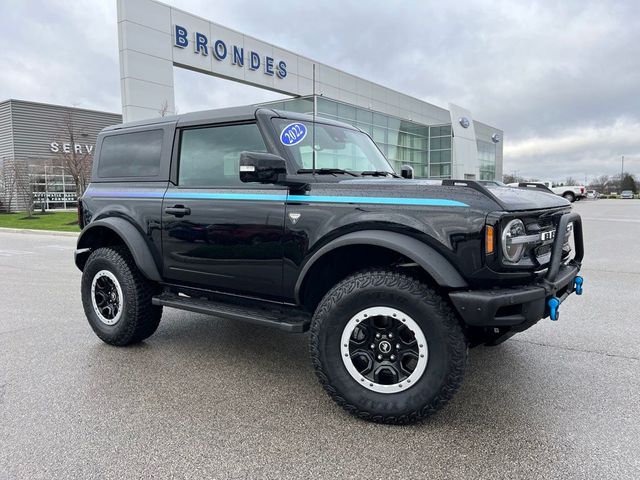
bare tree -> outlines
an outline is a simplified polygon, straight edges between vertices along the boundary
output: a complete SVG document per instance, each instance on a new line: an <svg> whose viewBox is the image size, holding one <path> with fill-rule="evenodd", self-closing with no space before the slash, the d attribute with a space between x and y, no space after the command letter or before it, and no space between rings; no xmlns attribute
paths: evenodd
<svg viewBox="0 0 640 480"><path fill-rule="evenodd" d="M68 111L65 116L62 135L65 137L57 143L68 144L70 148L61 150L62 165L66 174L72 177L76 190L76 194L79 198L85 190L89 179L92 165L92 154L78 147L76 140L76 133L72 112Z"/></svg>
<svg viewBox="0 0 640 480"><path fill-rule="evenodd" d="M611 181L610 177L607 175L602 175L592 180L589 184L589 188L597 191L603 193L608 193L607 190Z"/></svg>
<svg viewBox="0 0 640 480"><path fill-rule="evenodd" d="M164 117L168 115L170 113L168 101L169 100L165 99L161 102L160 108L158 111L160 117ZM176 115L180 112L177 106L174 106L174 110L172 114Z"/></svg>
<svg viewBox="0 0 640 480"><path fill-rule="evenodd" d="M621 174L617 174L610 177L609 188L609 193L613 193L615 192L619 193L622 189L623 178L624 178Z"/></svg>
<svg viewBox="0 0 640 480"><path fill-rule="evenodd" d="M578 185L578 181L574 178L570 176L565 179L564 185L569 186L573 186Z"/></svg>
<svg viewBox="0 0 640 480"><path fill-rule="evenodd" d="M27 162L17 159L5 160L4 165L5 188L7 192L7 211L11 211L14 200L16 209L24 207L30 218L33 214L34 204L34 196L29 174Z"/></svg>
<svg viewBox="0 0 640 480"><path fill-rule="evenodd" d="M524 177L518 176L518 175L514 173L515 174L504 174L503 177L503 183L509 184L512 183L518 183L527 181Z"/></svg>
<svg viewBox="0 0 640 480"><path fill-rule="evenodd" d="M7 189L7 184L5 176L5 168L6 159L2 157L0 165L0 212L9 212L9 207L7 203L9 199L9 193Z"/></svg>
<svg viewBox="0 0 640 480"><path fill-rule="evenodd" d="M164 117L168 114L169 108L167 99L164 99L161 104L160 108L158 112L160 117Z"/></svg>

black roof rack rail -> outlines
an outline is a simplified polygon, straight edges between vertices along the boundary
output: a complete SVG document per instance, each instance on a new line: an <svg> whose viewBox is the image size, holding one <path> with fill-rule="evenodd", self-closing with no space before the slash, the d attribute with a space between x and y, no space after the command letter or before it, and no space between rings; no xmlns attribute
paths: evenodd
<svg viewBox="0 0 640 480"><path fill-rule="evenodd" d="M470 180L442 179L442 186L458 186L470 188L475 190L479 192L485 196L496 202L502 208L506 210L507 206L487 188L485 186L474 180Z"/></svg>
<svg viewBox="0 0 640 480"><path fill-rule="evenodd" d="M517 187L524 188L535 188L547 191L548 192L554 193L551 189L542 183L538 182L519 182Z"/></svg>

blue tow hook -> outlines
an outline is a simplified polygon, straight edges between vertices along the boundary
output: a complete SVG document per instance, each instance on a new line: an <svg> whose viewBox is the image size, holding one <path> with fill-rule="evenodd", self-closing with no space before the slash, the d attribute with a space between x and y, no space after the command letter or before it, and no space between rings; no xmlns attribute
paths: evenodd
<svg viewBox="0 0 640 480"><path fill-rule="evenodd" d="M553 321L557 321L559 317L559 309L560 301L557 297L553 297L548 300L548 305L550 309L550 319Z"/></svg>
<svg viewBox="0 0 640 480"><path fill-rule="evenodd" d="M582 295L583 291L583 277L579 276L576 276L574 282L574 287L576 295Z"/></svg>

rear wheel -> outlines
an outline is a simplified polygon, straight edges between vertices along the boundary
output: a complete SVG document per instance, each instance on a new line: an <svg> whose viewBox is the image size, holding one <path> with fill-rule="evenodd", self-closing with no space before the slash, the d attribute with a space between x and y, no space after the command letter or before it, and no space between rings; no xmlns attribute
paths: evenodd
<svg viewBox="0 0 640 480"><path fill-rule="evenodd" d="M563 194L563 198L573 203L575 200L576 199L574 194L571 192L566 192Z"/></svg>
<svg viewBox="0 0 640 480"><path fill-rule="evenodd" d="M450 308L437 293L419 281L401 273L385 270L360 272L345 279L328 292L319 305L312 321L310 342L312 360L321 383L332 398L349 412L365 419L386 423L411 423L425 418L446 404L462 382L466 361L467 343L457 318Z"/></svg>
<svg viewBox="0 0 640 480"><path fill-rule="evenodd" d="M88 258L83 271L81 287L84 310L90 325L98 337L107 343L118 346L123 346L142 341L152 335L158 327L162 313L162 307L152 305L152 296L158 292L158 286L145 278L137 268L128 250L123 246L96 249Z"/></svg>

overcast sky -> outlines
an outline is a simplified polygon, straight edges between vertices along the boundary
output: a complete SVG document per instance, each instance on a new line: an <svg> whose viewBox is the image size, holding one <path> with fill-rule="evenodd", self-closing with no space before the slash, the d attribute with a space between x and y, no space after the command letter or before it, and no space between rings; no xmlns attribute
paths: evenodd
<svg viewBox="0 0 640 480"><path fill-rule="evenodd" d="M555 0L542 2L485 0L445 1L388 1L336 0L305 2L288 0L264 1L165 0L169 4L445 108L450 101L470 109L476 119L504 130L505 173L517 172L521 176L560 180L569 175L580 178L620 172L620 155L625 155L625 170L640 175L640 1ZM1 48L0 53L0 99L16 98L120 112L120 93L115 0L1 0L0 5ZM175 68L176 104L180 112L263 101L282 97L274 93Z"/></svg>

